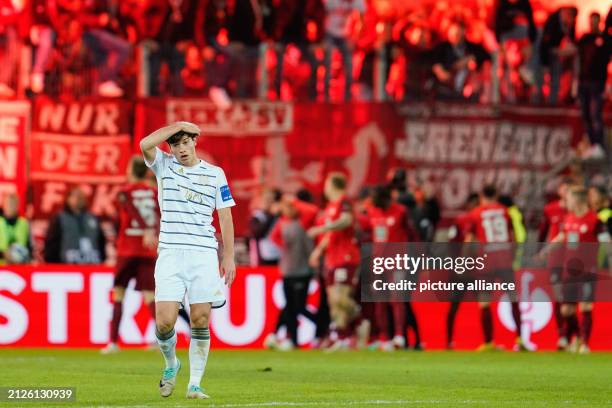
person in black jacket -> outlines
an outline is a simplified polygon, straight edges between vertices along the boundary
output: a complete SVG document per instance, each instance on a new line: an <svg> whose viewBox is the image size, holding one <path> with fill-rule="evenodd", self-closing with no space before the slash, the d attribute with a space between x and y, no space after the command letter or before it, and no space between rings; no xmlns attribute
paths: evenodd
<svg viewBox="0 0 612 408"><path fill-rule="evenodd" d="M590 15L590 32L582 36L578 43L578 94L583 120L589 139L592 148L586 154L591 158L601 158L605 156L604 143L604 125L603 116L604 94L607 77L607 67L610 60L611 50L611 45L601 29L601 16L595 12Z"/></svg>
<svg viewBox="0 0 612 408"><path fill-rule="evenodd" d="M562 7L548 16L543 29L539 53L541 65L549 69L551 78L550 83L550 92L548 102L552 105L556 105L558 100L560 81L561 76L564 65L570 65L577 51L575 45L576 39L575 34L575 30L577 11L576 7ZM538 83L538 88L542 90L542 77L536 79Z"/></svg>
<svg viewBox="0 0 612 408"><path fill-rule="evenodd" d="M438 98L447 99L462 99L466 96L464 92L470 80L471 73L480 69L485 61L490 60L490 56L483 46L466 40L465 35L465 25L461 22L456 21L451 23L448 29L448 40L441 43L433 50L432 55L433 66L432 69L436 79L435 85Z"/></svg>
<svg viewBox="0 0 612 408"><path fill-rule="evenodd" d="M106 259L106 240L99 221L97 217L87 211L85 195L79 188L75 186L69 193L66 199L66 204L64 209L52 219L48 228L45 240L44 255L45 262L50 263L93 264L103 263Z"/></svg>
<svg viewBox="0 0 612 408"><path fill-rule="evenodd" d="M232 104L228 94L241 98L256 96L256 78L259 54L259 46L264 33L262 9L258 1L253 0L199 0L205 3L198 10L196 18L196 27L195 38L198 45L203 46L205 59L207 63L206 67L210 98L221 108L227 108ZM226 31L228 43L219 41L221 31ZM229 88L235 81L235 89Z"/></svg>

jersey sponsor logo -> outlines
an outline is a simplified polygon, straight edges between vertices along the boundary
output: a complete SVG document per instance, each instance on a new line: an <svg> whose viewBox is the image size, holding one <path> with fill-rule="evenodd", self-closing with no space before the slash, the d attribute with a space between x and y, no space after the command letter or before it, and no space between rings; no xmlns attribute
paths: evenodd
<svg viewBox="0 0 612 408"><path fill-rule="evenodd" d="M221 197L223 202L225 202L229 201L233 199L228 185L225 185L220 187Z"/></svg>

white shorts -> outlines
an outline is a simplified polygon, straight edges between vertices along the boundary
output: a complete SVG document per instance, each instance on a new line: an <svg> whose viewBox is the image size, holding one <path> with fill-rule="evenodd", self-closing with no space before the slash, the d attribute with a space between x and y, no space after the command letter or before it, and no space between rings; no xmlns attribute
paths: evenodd
<svg viewBox="0 0 612 408"><path fill-rule="evenodd" d="M217 253L212 251L201 251L166 248L160 248L155 267L155 302L168 301L183 302L186 293L190 304L203 303L211 303L213 308L222 307L226 302L224 290L224 281L219 274L219 263Z"/></svg>

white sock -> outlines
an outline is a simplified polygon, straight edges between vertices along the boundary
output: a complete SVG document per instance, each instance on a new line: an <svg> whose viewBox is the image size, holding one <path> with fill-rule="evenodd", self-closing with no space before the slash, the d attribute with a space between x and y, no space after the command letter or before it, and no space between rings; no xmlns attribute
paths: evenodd
<svg viewBox="0 0 612 408"><path fill-rule="evenodd" d="M204 374L210 347L210 336L208 328L192 328L189 351L190 367L190 374L189 387L194 386L200 386L201 380Z"/></svg>
<svg viewBox="0 0 612 408"><path fill-rule="evenodd" d="M162 353L166 364L166 368L174 368L177 366L176 351L177 336L173 328L170 332L162 334L156 331L156 337Z"/></svg>

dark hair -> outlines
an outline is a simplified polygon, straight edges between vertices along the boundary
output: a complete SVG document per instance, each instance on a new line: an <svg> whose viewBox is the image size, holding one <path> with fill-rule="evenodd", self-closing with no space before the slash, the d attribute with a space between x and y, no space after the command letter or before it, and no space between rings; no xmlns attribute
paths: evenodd
<svg viewBox="0 0 612 408"><path fill-rule="evenodd" d="M338 190L345 190L346 186L347 183L346 178L343 174L339 173L333 173L329 175L332 186Z"/></svg>
<svg viewBox="0 0 612 408"><path fill-rule="evenodd" d="M306 202L312 203L314 201L312 193L307 189L305 188L301 188L301 189L297 191L296 196L297 199L301 201Z"/></svg>
<svg viewBox="0 0 612 408"><path fill-rule="evenodd" d="M469 194L466 200L465 205L466 207L472 204L472 203L476 203L479 201L479 197L478 193L474 192L473 192Z"/></svg>
<svg viewBox="0 0 612 408"><path fill-rule="evenodd" d="M282 196L282 192L277 188L274 188L270 190L272 194L274 203L275 202L279 202L281 200Z"/></svg>
<svg viewBox="0 0 612 408"><path fill-rule="evenodd" d="M508 208L513 206L514 204L512 197L508 195L501 195L500 197L499 195L498 201L499 203Z"/></svg>
<svg viewBox="0 0 612 408"><path fill-rule="evenodd" d="M392 200L391 195L391 191L389 187L384 185L379 185L374 188L372 194L372 202L375 207L384 209L388 208Z"/></svg>
<svg viewBox="0 0 612 408"><path fill-rule="evenodd" d="M131 168L130 170L132 175L136 178L140 180L144 179L147 175L148 169L142 157L138 156L134 156L132 159L131 164Z"/></svg>
<svg viewBox="0 0 612 408"><path fill-rule="evenodd" d="M407 173L405 169L399 168L395 169L391 178L388 185L391 190L397 190L401 192L406 192L406 187Z"/></svg>
<svg viewBox="0 0 612 408"><path fill-rule="evenodd" d="M484 197L490 199L494 199L497 195L497 190L495 186L491 184L489 185L487 185L483 188L482 193Z"/></svg>
<svg viewBox="0 0 612 408"><path fill-rule="evenodd" d="M606 187L602 185L598 184L594 184L596 185L591 185L590 188L593 189L599 193L602 197L606 197L608 196L608 192Z"/></svg>
<svg viewBox="0 0 612 408"><path fill-rule="evenodd" d="M366 199L372 196L372 187L370 186L363 186L360 190L357 197L360 200Z"/></svg>
<svg viewBox="0 0 612 408"><path fill-rule="evenodd" d="M199 135L187 132L184 131L184 130L180 130L171 136L166 140L169 145L173 145L181 141L184 136L190 137L190 138L194 139Z"/></svg>

